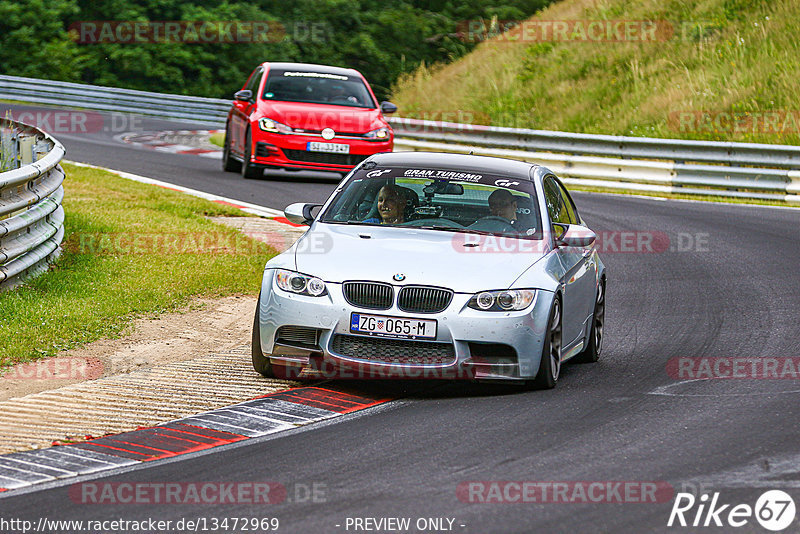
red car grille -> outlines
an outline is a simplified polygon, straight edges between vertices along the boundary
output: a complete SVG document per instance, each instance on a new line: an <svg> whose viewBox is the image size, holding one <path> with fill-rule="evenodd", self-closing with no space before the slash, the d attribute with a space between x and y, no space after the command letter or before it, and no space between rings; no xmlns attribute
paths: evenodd
<svg viewBox="0 0 800 534"><path fill-rule="evenodd" d="M302 162L343 165L352 166L356 165L368 157L368 155L346 154L338 154L319 152L315 152L293 149L282 149L288 159Z"/></svg>

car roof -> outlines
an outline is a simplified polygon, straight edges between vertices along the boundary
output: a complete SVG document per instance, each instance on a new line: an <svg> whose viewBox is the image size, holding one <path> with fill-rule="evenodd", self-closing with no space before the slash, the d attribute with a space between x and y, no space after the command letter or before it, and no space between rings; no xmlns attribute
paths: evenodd
<svg viewBox="0 0 800 534"><path fill-rule="evenodd" d="M330 74L335 74L347 76L356 76L361 77L361 74L357 70L353 69L330 66L305 63L270 62L262 63L262 65L270 69L289 70L295 70L303 72L316 72Z"/></svg>
<svg viewBox="0 0 800 534"><path fill-rule="evenodd" d="M540 168L538 165L511 159L464 154L427 152L392 152L388 153L376 153L365 161L374 162L379 166L400 167L428 167L442 169L475 172L489 174L499 174L528 180L532 179L534 169Z"/></svg>

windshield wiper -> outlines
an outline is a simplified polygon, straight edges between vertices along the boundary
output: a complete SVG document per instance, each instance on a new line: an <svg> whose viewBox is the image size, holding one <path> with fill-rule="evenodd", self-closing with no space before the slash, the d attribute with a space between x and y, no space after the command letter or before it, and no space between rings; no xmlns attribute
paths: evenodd
<svg viewBox="0 0 800 534"><path fill-rule="evenodd" d="M376 225L376 223L371 222L367 222L355 220L349 220L345 221L330 221L336 224L360 225L365 225L369 226Z"/></svg>
<svg viewBox="0 0 800 534"><path fill-rule="evenodd" d="M415 226L409 228L416 228L437 230L441 231L458 232L468 233L475 234L485 234L482 232L461 227L454 227L442 225L425 225L423 226Z"/></svg>
<svg viewBox="0 0 800 534"><path fill-rule="evenodd" d="M482 231L466 228L462 228L439 225L426 225L422 226L417 226L416 228L428 229L444 231L466 233L471 234L491 236L497 236L521 239L532 239L531 236L518 233L503 233Z"/></svg>

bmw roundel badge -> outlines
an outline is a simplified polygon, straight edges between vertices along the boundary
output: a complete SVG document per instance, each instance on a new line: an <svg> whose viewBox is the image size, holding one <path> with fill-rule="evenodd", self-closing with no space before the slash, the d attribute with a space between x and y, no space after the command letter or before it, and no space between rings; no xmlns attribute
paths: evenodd
<svg viewBox="0 0 800 534"><path fill-rule="evenodd" d="M398 273L394 275L393 278L396 281L401 281L405 280L406 276L402 273Z"/></svg>

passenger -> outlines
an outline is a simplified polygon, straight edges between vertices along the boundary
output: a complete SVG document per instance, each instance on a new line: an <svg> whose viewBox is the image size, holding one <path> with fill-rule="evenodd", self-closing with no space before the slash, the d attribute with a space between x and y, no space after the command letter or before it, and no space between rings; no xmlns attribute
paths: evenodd
<svg viewBox="0 0 800 534"><path fill-rule="evenodd" d="M488 202L490 211L492 216L503 217L513 224L517 218L517 198L506 189L498 189L489 195Z"/></svg>
<svg viewBox="0 0 800 534"><path fill-rule="evenodd" d="M400 224L404 222L406 202L405 196L401 189L396 186L391 184L387 184L380 189L377 200L377 206L379 217L375 217L362 221L368 223L393 224Z"/></svg>

